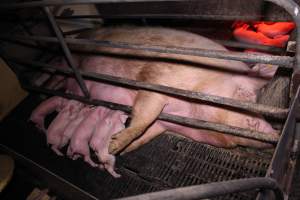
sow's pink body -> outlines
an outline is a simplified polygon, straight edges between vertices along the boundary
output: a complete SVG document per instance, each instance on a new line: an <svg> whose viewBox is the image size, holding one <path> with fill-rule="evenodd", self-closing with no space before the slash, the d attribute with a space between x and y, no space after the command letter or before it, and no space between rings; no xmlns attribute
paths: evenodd
<svg viewBox="0 0 300 200"><path fill-rule="evenodd" d="M118 174L113 169L115 158L111 155L121 151L126 152L133 150L146 143L158 135L168 130L192 139L219 147L231 148L240 145L259 148L271 147L269 145L261 142L223 134L217 132L187 127L157 120L159 113L166 113L255 130L269 134L278 134L260 115L242 113L237 111L203 104L195 103L154 92L125 88L87 80L85 82L92 98L133 106L130 124L126 129L123 125L127 117L123 112L110 110L102 107L95 108L86 113L81 114L85 106L79 108L75 117L65 116L69 123L63 123L64 130L58 133L56 149L66 145L68 140L71 140L68 152L68 156L80 155L93 166L99 165L90 160L88 147L92 147L101 163L99 166L106 169L117 178ZM270 78L270 73L264 75L264 70L257 69L263 64L255 68L255 72L242 62L184 55L168 54L103 47L88 47L83 48L104 52L98 56L74 56L81 70L99 73L157 84L231 98L243 101L255 102L257 91L267 83L266 78ZM147 45L179 46L183 47L220 50L227 51L224 47L208 39L198 35L182 31L164 28L124 27L117 28L104 28L98 31L93 31L81 36L87 38ZM58 109L61 99L55 101L50 99L40 105L32 114L32 119L39 117L36 121L38 127L43 127L43 117L47 111L46 104L51 112ZM67 92L82 95L79 86L73 78L69 78L60 86L65 88ZM61 67L67 67L63 63ZM273 73L276 69L274 66Z"/></svg>

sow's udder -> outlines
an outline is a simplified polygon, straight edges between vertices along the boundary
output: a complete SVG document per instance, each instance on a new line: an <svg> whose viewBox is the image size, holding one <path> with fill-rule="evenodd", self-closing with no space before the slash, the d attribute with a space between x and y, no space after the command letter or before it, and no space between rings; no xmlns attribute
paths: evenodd
<svg viewBox="0 0 300 200"><path fill-rule="evenodd" d="M61 148L69 144L67 155L74 159L80 157L93 166L105 169L115 177L120 176L114 170L115 158L113 154L132 151L168 130L173 131L200 142L222 147L232 147L238 145L254 147L265 147L264 143L256 141L200 129L191 128L161 121L156 119L162 112L187 117L270 133L276 133L262 117L251 115L217 107L193 103L162 94L149 91L129 89L104 83L88 80L84 80L92 98L133 106L132 118L129 126L125 128L124 124L128 116L122 112L100 107L94 107L57 97L50 98L37 107L31 118L41 130L45 130L43 123L46 115L54 111L59 111L58 115L51 125L51 130L46 130L48 141L57 154L62 155ZM243 101L255 101L257 91L267 83L267 79L259 79L260 73L256 73L251 77L242 74L251 73L251 69L242 62L192 56L143 52L134 50L112 49L106 47L96 49L108 53L100 56L74 56L78 67L82 70L162 85L236 99ZM197 48L202 47L208 49L227 51L224 47L208 39L198 35L182 31L164 28L138 27L118 27L114 28L104 28L84 37L94 39L140 44L174 46ZM65 89L68 94L83 95L76 81L71 77L63 81L55 76L52 84L57 89ZM94 162L90 157L89 147L93 149L97 156L99 162ZM241 89L246 95L236 95L240 85L245 86ZM67 67L65 60L60 67ZM77 110L73 107L77 104Z"/></svg>

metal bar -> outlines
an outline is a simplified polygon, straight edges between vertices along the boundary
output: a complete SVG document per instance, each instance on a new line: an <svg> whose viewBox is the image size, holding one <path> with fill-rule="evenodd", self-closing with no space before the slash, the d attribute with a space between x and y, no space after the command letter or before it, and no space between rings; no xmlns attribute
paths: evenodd
<svg viewBox="0 0 300 200"><path fill-rule="evenodd" d="M217 40L213 40L216 42L223 45L224 46L237 48L248 49L255 49L264 51L272 53L282 53L286 50L283 48L275 47L271 46L261 45L245 43L235 41Z"/></svg>
<svg viewBox="0 0 300 200"><path fill-rule="evenodd" d="M169 114L161 113L157 119L178 124L201 129L205 129L231 135L247 138L264 142L272 144L276 144L278 138L277 136L261 132L236 127L218 123L208 122L201 120L178 116ZM59 91L51 90L43 88L37 86L23 85L22 87L25 89L45 94L59 96L70 99L74 99L82 102L88 104L107 107L111 109L118 110L128 113L132 112L132 107L120 104L104 101L96 99L88 99L84 97L76 95L69 94Z"/></svg>
<svg viewBox="0 0 300 200"><path fill-rule="evenodd" d="M291 157L293 149L295 139L295 135L300 133L296 133L296 124L299 111L300 87L299 87L291 106L289 114L285 124L281 135L279 141L277 145L267 172L266 177L274 178L278 183L285 191L287 190L286 186L290 184L289 182L293 180L287 180L292 170L288 167L291 163ZM257 199L270 199L270 196L265 196L261 193L262 197Z"/></svg>
<svg viewBox="0 0 300 200"><path fill-rule="evenodd" d="M231 16L223 15L216 15L210 14L212 15L194 14L166 14L168 13L157 14L151 13L153 14L144 14L140 13L142 14L114 14L110 15L106 14L100 15L84 15L64 16L59 16L56 18L61 19L70 19L87 18L91 18L118 19L136 19L140 18L155 19L178 19L180 20L185 19L189 19L194 20L192 19L205 20L243 20L243 19L248 21L252 19L253 20L257 20L261 18L263 16L257 15L250 15L252 16L246 15L243 16L239 15L229 15Z"/></svg>
<svg viewBox="0 0 300 200"><path fill-rule="evenodd" d="M62 34L59 29L57 24L49 8L45 6L44 10L54 31L56 36L57 36L57 40L58 40L61 46L67 61L69 65L72 69L74 73L76 79L83 93L87 98L89 97L89 93L85 84L75 64L70 51L66 43Z"/></svg>
<svg viewBox="0 0 300 200"><path fill-rule="evenodd" d="M40 7L53 6L68 5L87 4L93 4L112 3L116 3L145 2L152 2L173 1L189 1L187 0L63 0L65 1L59 0L45 0L43 1L35 1L20 3L4 3L0 4L0 9L6 9L21 8Z"/></svg>
<svg viewBox="0 0 300 200"><path fill-rule="evenodd" d="M229 98L221 97L213 95L205 94L201 92L196 92L188 91L171 87L154 84L144 82L140 81L136 81L124 78L102 74L90 72L81 71L80 74L85 78L94 80L98 81L107 82L114 84L133 87L139 89L143 89L158 92L164 93L170 95L175 95L179 97L186 98L203 102L208 103L212 103L218 105L236 108L251 112L258 113L278 119L285 119L288 113L288 109L283 109L261 104L257 104L252 102L245 102ZM27 61L23 59L5 57L5 59L22 64L24 64L35 67L39 67L49 69L54 69L59 72L69 76L72 75L72 71L69 69L64 69L52 66L44 63L31 61Z"/></svg>
<svg viewBox="0 0 300 200"><path fill-rule="evenodd" d="M233 41L217 40L213 40L216 42L225 46L230 47L246 49L248 49L248 48L260 50L272 53L281 53L285 51L283 48L274 47L270 46L260 45L250 44ZM65 35L70 35L80 33L88 30L92 30L89 28L84 28L80 29L69 31L62 33ZM13 40L14 36L13 37L9 37L1 36L0 34L0 40L10 40L10 42L14 42L15 41L17 42L21 39L19 38L19 40ZM25 36L20 36L22 37L24 37ZM30 39L31 41L31 38Z"/></svg>
<svg viewBox="0 0 300 200"><path fill-rule="evenodd" d="M204 184L200 185L184 187L167 190L149 193L144 194L130 197L121 198L118 200L162 200L160 199L169 200L189 200L209 198L219 197L223 195L240 192L244 192L257 189L268 190L272 190L278 200L283 200L284 198L283 192L282 192L277 183L275 179L258 177L256 178L249 178L233 180L218 182Z"/></svg>
<svg viewBox="0 0 300 200"><path fill-rule="evenodd" d="M83 15L65 16L55 16L55 18L60 20L79 19L88 19L86 18L95 19L103 18L106 19L136 19L140 18L155 19L177 19L181 20L183 19L187 19L194 20L192 19L205 20L240 20L244 19L248 21L252 19L257 20L261 18L263 16L248 16L232 15L228 16L216 15L204 15L188 14L190 15L184 14L130 14L108 15L102 14L104 15ZM0 13L0 21L7 20L5 19L1 19L2 16L6 18L6 15L1 15ZM40 17L38 17L34 19L37 20L44 20L44 18ZM11 21L16 21L16 19L11 19L7 19ZM26 20L26 18L22 18L22 20Z"/></svg>
<svg viewBox="0 0 300 200"><path fill-rule="evenodd" d="M13 157L17 164L20 165L28 170L38 178L46 183L48 187L50 187L51 191L54 192L60 196L60 198L67 199L74 199L74 195L77 199L88 200L98 200L98 199L90 194L69 182L40 165L29 159L2 144L0 144L0 148L1 152L4 152Z"/></svg>
<svg viewBox="0 0 300 200"><path fill-rule="evenodd" d="M230 52L226 51L216 50L210 50L194 48L188 48L168 46L168 47L157 45L149 45L133 44L118 42L105 41L86 39L82 39L66 38L65 40L67 44L84 45L106 47L138 50L161 53L170 54L188 55L195 56L233 60L241 61L251 63L263 63L283 66L291 68L294 64L294 58L287 56L275 56L259 54L251 53ZM48 42L53 42L57 43L59 42L57 38L53 37L36 36L32 37L28 36L5 36L1 35L0 38L3 39L10 37L11 38L19 40L32 40Z"/></svg>

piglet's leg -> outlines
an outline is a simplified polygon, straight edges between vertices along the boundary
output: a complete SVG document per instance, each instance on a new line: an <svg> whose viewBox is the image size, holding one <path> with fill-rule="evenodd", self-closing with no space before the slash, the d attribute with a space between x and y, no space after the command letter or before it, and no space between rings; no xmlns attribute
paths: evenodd
<svg viewBox="0 0 300 200"><path fill-rule="evenodd" d="M67 125L70 118L72 118L73 112L77 107L78 105L76 101L70 100L67 104L59 113L56 117L51 123L47 131L47 142L50 144L52 144L52 150L53 150L59 155L63 155L59 150L60 143L63 136L63 133Z"/></svg>
<svg viewBox="0 0 300 200"><path fill-rule="evenodd" d="M129 127L114 135L112 137L109 147L109 153L114 154L118 153L123 149L135 139L143 134L143 133L154 121L162 111L166 103L166 97L160 94L143 91L140 91L136 98L136 101L133 107L132 115L132 119Z"/></svg>
<svg viewBox="0 0 300 200"><path fill-rule="evenodd" d="M148 129L141 137L134 141L127 147L126 148L121 154L122 155L129 152L134 150L145 144L149 142L156 137L161 134L166 130L159 122L156 122L150 127Z"/></svg>
<svg viewBox="0 0 300 200"><path fill-rule="evenodd" d="M91 148L94 150L99 160L102 164L103 165L99 165L99 168L103 169L103 168L107 170L111 175L115 177L116 178L121 176L115 172L114 169L115 162L115 158L114 156L109 154L108 151L108 147L110 139L113 133L117 132L125 128L123 122L126 121L127 116L123 112L110 110L107 109L108 112L104 113L103 117L97 122L96 128L91 140L90 143Z"/></svg>
<svg viewBox="0 0 300 200"><path fill-rule="evenodd" d="M64 147L67 144L74 133L75 131L83 120L86 118L89 112L89 108L87 107L83 107L79 112L74 118L75 119L70 120L70 121L66 127L62 135L62 137L60 143L60 148Z"/></svg>
<svg viewBox="0 0 300 200"><path fill-rule="evenodd" d="M84 119L80 124L76 130L72 138L71 139L70 146L73 152L74 153L83 155L84 157L85 162L89 163L91 166L95 167L98 165L92 161L90 157L90 155L89 142L92 136L96 126L96 124L98 120L100 107L97 108L93 107L95 108L91 108L91 110L87 118Z"/></svg>
<svg viewBox="0 0 300 200"><path fill-rule="evenodd" d="M55 111L60 111L64 106L67 101L67 100L61 97L54 96L42 102L32 113L29 120L35 123L37 128L41 129L41 130L45 131L44 122L45 117L49 114Z"/></svg>

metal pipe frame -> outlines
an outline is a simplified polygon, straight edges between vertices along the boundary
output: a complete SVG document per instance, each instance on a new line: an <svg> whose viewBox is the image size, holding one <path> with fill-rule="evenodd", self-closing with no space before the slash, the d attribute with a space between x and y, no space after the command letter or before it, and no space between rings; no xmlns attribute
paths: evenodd
<svg viewBox="0 0 300 200"><path fill-rule="evenodd" d="M257 178L249 178L233 180L218 182L204 184L193 186L184 187L167 190L149 193L128 197L118 199L121 200L162 200L160 199L167 200L192 200L201 199L212 198L232 193L243 192L260 188L262 191L271 190L273 191L275 196L277 200L283 200L284 198L283 193L275 180L270 178L265 178L259 177Z"/></svg>
<svg viewBox="0 0 300 200"><path fill-rule="evenodd" d="M66 44L80 45L84 45L115 48L128 49L138 50L145 51L169 54L187 55L194 56L214 58L241 61L249 63L262 63L275 65L279 65L283 67L291 68L294 64L294 58L287 56L275 56L259 54L251 53L232 52L217 50L210 50L194 48L172 47L168 46L152 45L153 46L147 45L147 46L139 44L132 44L120 42L103 41L97 40L87 39L83 39L65 38ZM14 36L5 36L1 35L0 38L3 39L8 38L20 40L31 40L45 42L49 42L58 43L59 41L56 37L34 36L20 36L22 35Z"/></svg>
<svg viewBox="0 0 300 200"><path fill-rule="evenodd" d="M197 92L189 91L161 85L153 84L140 81L136 81L124 78L97 73L80 71L80 75L87 79L91 79L97 81L103 82L107 82L112 84L132 87L138 89L143 89L151 91L158 92L183 98L187 99L200 101L202 103L211 103L216 105L234 108L249 112L262 114L276 119L285 119L288 113L288 109L276 108L276 107L250 102L241 101L229 98L206 94L201 92ZM55 70L66 75L71 76L73 72L69 69L64 69L43 63L35 61L29 61L22 59L5 57L5 59L14 62L27 65L28 67L32 67L36 69L52 69L51 71Z"/></svg>
<svg viewBox="0 0 300 200"><path fill-rule="evenodd" d="M299 92L299 82L294 78L294 87L298 89L297 95L293 102L293 105L291 106L294 110L290 110L289 115L282 134L280 138L280 141L276 148L271 165L268 172L267 177L274 177L274 179L268 179L272 181L275 179L282 184L284 175L284 166L288 161L288 157L281 161L282 157L288 156L290 152L286 145L291 146L292 140L295 133L293 123L295 123L295 118L291 119L291 116L296 108L295 109L296 100L298 100ZM270 62L270 57L264 59L258 57L260 56L251 57L252 55L243 54L243 55L237 55L228 54L230 55L218 54L221 52L211 52L207 51L203 53L191 51L186 51L180 48L170 49L157 49L153 48L148 49L144 49L138 46L134 46L134 49L153 51L163 53L171 53L189 55L203 56L208 57L229 59L252 62L265 63L281 65L285 64L289 66L293 63L293 59L285 58L283 63L273 57ZM136 2L147 2L148 0L71 0L67 1L49 0L43 0L45 1L20 3L2 4L1 3L0 8L13 8L42 7L56 5L71 5L80 4L103 3ZM297 26L297 41L294 71L293 77L299 76L300 66L300 24L299 7L293 0L266 0L282 7L292 16ZM211 196L192 196L195 195L202 195L207 194L205 191L200 194L196 190L187 192L179 199L191 199L204 197L206 198ZM244 183L239 182L238 186L247 190L255 189L262 186L258 184L248 185L252 179L246 179ZM267 184L261 187L276 190L277 192L276 196L283 200L283 193L278 187L275 180L275 188L273 184ZM67 94L61 94L57 91L49 91L39 88L26 88L29 89L44 93L63 96L73 98ZM222 183L218 182L214 187L209 187L215 195L217 190L216 190L218 186L222 186ZM89 102L94 104L100 101L93 102L85 97L80 97L82 101L87 103ZM160 197L167 198L169 193L163 190ZM132 48L132 44L129 47L125 44L121 44L120 47L116 46L116 48ZM217 195L228 194L237 190L226 190L225 192ZM229 189L235 189L233 183L227 182ZM106 102L109 108L117 108L110 103ZM279 163L282 165L279 168L274 166ZM130 110L130 107L127 107L122 110ZM149 0L151 1L165 1L167 0ZM175 191L171 191L171 195L175 193ZM268 178L263 178L264 182ZM44 8L46 12L48 8ZM287 153L287 155L283 155L283 153ZM283 59L281 57L277 59ZM176 198L176 195L172 196Z"/></svg>
<svg viewBox="0 0 300 200"><path fill-rule="evenodd" d="M78 70L72 57L72 55L70 51L58 26L49 8L48 7L44 7L44 10L54 31L56 36L63 51L68 64L70 66L74 73L76 79L84 95L88 98L89 98L89 93L87 88L81 75Z"/></svg>

